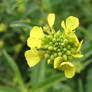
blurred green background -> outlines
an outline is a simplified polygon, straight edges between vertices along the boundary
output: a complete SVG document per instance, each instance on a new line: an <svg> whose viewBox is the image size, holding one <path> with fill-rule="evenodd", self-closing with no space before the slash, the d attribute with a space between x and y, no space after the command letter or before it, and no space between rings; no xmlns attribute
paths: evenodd
<svg viewBox="0 0 92 92"><path fill-rule="evenodd" d="M92 92L92 0L0 0L0 92ZM36 25L38 26L42 26L46 24L46 17L49 13L55 13L56 15L55 28L58 29L60 28L60 23L61 21L69 16L75 16L79 18L80 20L80 25L76 32L77 37L78 35L79 40L84 40L81 51L85 56L81 59L80 60L81 63L82 61L85 67L82 71L73 78L71 79L67 79L63 76L63 72L58 71L53 69L52 65L47 65L47 62L44 60L34 67L33 68L29 68L27 64L24 56L24 52L29 49L26 44L27 37L29 36L29 33L32 27Z"/></svg>

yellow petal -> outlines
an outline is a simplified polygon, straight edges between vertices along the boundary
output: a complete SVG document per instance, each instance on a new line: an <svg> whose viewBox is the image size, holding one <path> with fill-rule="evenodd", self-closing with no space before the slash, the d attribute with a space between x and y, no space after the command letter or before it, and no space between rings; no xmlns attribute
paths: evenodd
<svg viewBox="0 0 92 92"><path fill-rule="evenodd" d="M85 55L81 54L76 54L71 56L73 56L73 57L77 58L81 58Z"/></svg>
<svg viewBox="0 0 92 92"><path fill-rule="evenodd" d="M50 27L52 28L53 24L54 26L55 18L55 14L54 13L50 13L49 15L48 13L48 22Z"/></svg>
<svg viewBox="0 0 92 92"><path fill-rule="evenodd" d="M75 67L70 67L68 68L64 71L65 75L67 78L71 78L74 77L75 73Z"/></svg>
<svg viewBox="0 0 92 92"><path fill-rule="evenodd" d="M32 48L32 49L25 52L25 57L29 66L32 67L39 63L40 61L40 57L38 51L34 48Z"/></svg>
<svg viewBox="0 0 92 92"><path fill-rule="evenodd" d="M54 64L54 68L60 67L59 66L62 61L62 58L61 57L57 57L56 59L55 57Z"/></svg>
<svg viewBox="0 0 92 92"><path fill-rule="evenodd" d="M71 16L67 18L66 21L66 26L69 31L71 31L78 27L79 23L79 19L77 17Z"/></svg>
<svg viewBox="0 0 92 92"><path fill-rule="evenodd" d="M75 74L75 68L73 64L69 62L63 62L63 64L62 62L60 66L63 71L64 69L64 73L67 78L72 78Z"/></svg>
<svg viewBox="0 0 92 92"><path fill-rule="evenodd" d="M36 27L33 27L30 33L30 36L27 41L27 45L32 48L36 47L40 48L38 47L41 47L41 41L43 37L44 39L44 34L41 27L34 26Z"/></svg>
<svg viewBox="0 0 92 92"><path fill-rule="evenodd" d="M79 46L77 50L77 52L79 52L81 48L83 41L83 39L79 44Z"/></svg>
<svg viewBox="0 0 92 92"><path fill-rule="evenodd" d="M79 43L79 41L75 33L73 31L70 33L70 37L74 40L76 45L80 44Z"/></svg>
<svg viewBox="0 0 92 92"><path fill-rule="evenodd" d="M36 47L40 48L41 46L41 42L43 42L39 39L33 38L34 37L29 37L27 40L27 45L31 48L35 48Z"/></svg>
<svg viewBox="0 0 92 92"><path fill-rule="evenodd" d="M30 37L37 39L41 39L45 36L44 35L42 28L37 26L35 26L31 29L33 30L30 30Z"/></svg>
<svg viewBox="0 0 92 92"><path fill-rule="evenodd" d="M61 27L65 30L65 24L63 20L61 23Z"/></svg>
<svg viewBox="0 0 92 92"><path fill-rule="evenodd" d="M76 43L77 44L79 44L79 41L76 35L75 34L76 33L72 33L74 34L73 36Z"/></svg>

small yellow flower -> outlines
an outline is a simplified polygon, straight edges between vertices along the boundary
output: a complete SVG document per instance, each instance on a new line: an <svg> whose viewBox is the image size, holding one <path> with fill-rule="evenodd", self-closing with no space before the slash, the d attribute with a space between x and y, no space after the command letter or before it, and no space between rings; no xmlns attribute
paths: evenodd
<svg viewBox="0 0 92 92"><path fill-rule="evenodd" d="M47 18L48 22L49 25L44 26L43 28L36 26L31 29L33 30L30 30L30 35L27 41L27 45L29 46L31 50L26 51L25 54L26 59L29 66L32 67L39 63L39 61L43 59L47 59L48 63L49 64L54 63L54 68L56 68L60 70L64 71L65 76L68 78L72 78L75 74L76 71L75 66L73 63L72 59L75 58L80 58L84 56L80 53L81 46L83 42L84 41L79 42L79 41L75 33L74 33L76 28L78 27L79 23L79 19L75 17L71 16L66 19L66 22L62 21L61 24L62 28L63 26L64 31L62 34L61 30L55 31L54 27L53 27L55 20L55 14L51 13L50 13Z"/></svg>

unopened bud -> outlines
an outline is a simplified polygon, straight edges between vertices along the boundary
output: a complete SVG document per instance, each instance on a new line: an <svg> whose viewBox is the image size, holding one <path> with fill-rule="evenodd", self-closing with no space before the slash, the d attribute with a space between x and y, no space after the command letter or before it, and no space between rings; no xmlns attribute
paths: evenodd
<svg viewBox="0 0 92 92"><path fill-rule="evenodd" d="M57 53L54 53L54 57L58 56L57 55Z"/></svg>
<svg viewBox="0 0 92 92"><path fill-rule="evenodd" d="M59 52L58 55L61 56L62 56L62 52Z"/></svg>
<svg viewBox="0 0 92 92"><path fill-rule="evenodd" d="M67 45L68 41L66 38L64 41Z"/></svg>
<svg viewBox="0 0 92 92"><path fill-rule="evenodd" d="M72 47L69 45L66 47L69 49Z"/></svg>
<svg viewBox="0 0 92 92"><path fill-rule="evenodd" d="M51 50L54 48L51 46L49 46L48 49Z"/></svg>
<svg viewBox="0 0 92 92"><path fill-rule="evenodd" d="M63 60L67 61L65 60L67 60L67 56L65 55L63 55Z"/></svg>
<svg viewBox="0 0 92 92"><path fill-rule="evenodd" d="M61 46L64 47L64 43L61 43Z"/></svg>
<svg viewBox="0 0 92 92"><path fill-rule="evenodd" d="M54 55L51 55L50 59L52 59L50 60L54 59Z"/></svg>
<svg viewBox="0 0 92 92"><path fill-rule="evenodd" d="M64 52L68 50L66 49L65 47L63 50Z"/></svg>
<svg viewBox="0 0 92 92"><path fill-rule="evenodd" d="M71 55L71 52L69 51L66 52L67 55Z"/></svg>
<svg viewBox="0 0 92 92"><path fill-rule="evenodd" d="M49 54L45 54L45 58L49 58Z"/></svg>

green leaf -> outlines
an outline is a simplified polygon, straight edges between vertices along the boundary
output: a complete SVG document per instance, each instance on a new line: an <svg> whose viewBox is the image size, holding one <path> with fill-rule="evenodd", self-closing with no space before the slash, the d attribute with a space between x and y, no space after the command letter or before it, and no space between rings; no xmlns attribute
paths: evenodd
<svg viewBox="0 0 92 92"><path fill-rule="evenodd" d="M0 84L0 92L21 92L15 88L13 88L6 86L1 86Z"/></svg>
<svg viewBox="0 0 92 92"><path fill-rule="evenodd" d="M15 22L17 23L14 23L10 24L10 27L15 27L13 28L17 27L21 27L28 28L30 30L32 27L31 26L27 24L21 23Z"/></svg>
<svg viewBox="0 0 92 92"><path fill-rule="evenodd" d="M31 77L30 75L31 79L32 87L35 87L36 86L41 82L45 80L46 70L46 64L45 60L42 60L39 64L32 68L30 69L32 69L32 73L30 73ZM43 92L43 91L42 90L42 92ZM45 91L44 90L44 92L45 92Z"/></svg>
<svg viewBox="0 0 92 92"><path fill-rule="evenodd" d="M32 73L31 71L30 76L32 80L31 79L32 85L32 87L36 86L37 84L44 80L45 76L45 71L46 65L45 67L46 64L44 63L46 63L43 59L39 64L32 68L31 67Z"/></svg>
<svg viewBox="0 0 92 92"><path fill-rule="evenodd" d="M91 92L92 90L92 66L88 71L87 79L86 84L86 92Z"/></svg>
<svg viewBox="0 0 92 92"><path fill-rule="evenodd" d="M17 65L13 59L14 58L10 57L10 56L4 49L3 51L3 55L10 66L14 73L17 78L18 84L19 82L20 87L23 92L26 92L26 88L23 81L22 76Z"/></svg>
<svg viewBox="0 0 92 92"><path fill-rule="evenodd" d="M34 92L38 92L38 91L43 89L46 88L50 87L56 83L62 81L66 80L66 79L63 74L59 74L61 73L57 74L49 78L42 82L31 90Z"/></svg>

